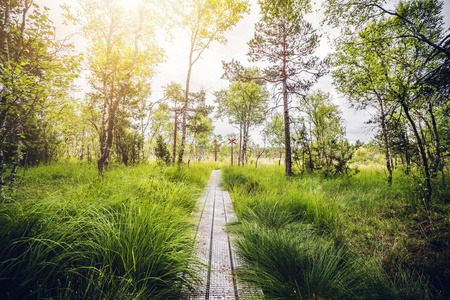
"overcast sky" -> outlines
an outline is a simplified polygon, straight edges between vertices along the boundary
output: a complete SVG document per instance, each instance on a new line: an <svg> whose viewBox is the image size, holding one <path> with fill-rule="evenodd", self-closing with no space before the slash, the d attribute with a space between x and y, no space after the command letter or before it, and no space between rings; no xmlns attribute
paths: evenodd
<svg viewBox="0 0 450 300"><path fill-rule="evenodd" d="M259 10L256 4L256 0L249 0L252 4L250 15L246 15L235 28L227 33L228 44L224 45L215 43L202 55L202 59L195 63L191 78L191 91L197 91L203 87L207 92L207 102L212 106L214 98L213 92L228 87L228 81L219 78L223 75L222 61L230 62L233 58L241 61L244 66L250 66L246 55L248 51L247 43L254 35L254 25L259 19ZM166 62L158 66L158 72L152 83L152 92L151 101L155 101L161 98L163 94L162 86L174 81L185 86L188 63L188 55L189 43L187 33L181 30L174 31L173 41L161 41L161 45L166 51ZM347 102L334 90L330 76L324 76L316 85L315 89L320 89L333 95L333 101L338 104L343 113L346 127L347 137L352 143L359 139L366 142L373 138L374 132L368 125L364 124L370 117L370 113L363 111L356 111L350 108ZM51 17L57 30L58 38L74 32L75 28L68 28L62 25L62 19L59 6L64 3L75 3L71 0L37 0L37 4L48 6L51 10ZM213 117L215 129L215 133L225 135L232 132L238 132L235 128ZM448 0L444 4L443 14L447 30L450 23L450 4ZM316 53L323 58L331 49L324 36L321 47ZM321 14L309 15L308 20L312 22L314 26L320 30L325 31L325 28L320 28ZM253 139L258 143L260 139L256 129ZM78 38L76 42L82 46L82 40Z"/></svg>

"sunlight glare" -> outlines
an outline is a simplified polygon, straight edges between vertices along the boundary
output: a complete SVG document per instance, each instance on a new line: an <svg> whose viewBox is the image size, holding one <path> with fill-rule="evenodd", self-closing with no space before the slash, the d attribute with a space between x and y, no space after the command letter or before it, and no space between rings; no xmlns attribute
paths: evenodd
<svg viewBox="0 0 450 300"><path fill-rule="evenodd" d="M120 5L124 7L125 8L129 9L133 9L133 10L138 8L139 6L143 1L144 0L119 0Z"/></svg>

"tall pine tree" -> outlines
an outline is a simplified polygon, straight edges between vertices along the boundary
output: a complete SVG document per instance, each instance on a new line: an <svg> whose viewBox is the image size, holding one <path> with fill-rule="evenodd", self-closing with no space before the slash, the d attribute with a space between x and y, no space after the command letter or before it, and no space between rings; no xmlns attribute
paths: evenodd
<svg viewBox="0 0 450 300"><path fill-rule="evenodd" d="M281 3L274 8L271 0L261 0L260 3L263 14L261 21L256 24L256 32L254 37L248 44L250 49L248 54L252 61L266 61L271 65L264 70L264 79L278 87L278 99L282 99L283 103L285 150L285 170L286 176L292 175L291 145L289 107L289 97L296 95L304 98L307 91L326 71L326 65L313 53L320 43L319 37L312 25L304 19L304 14L309 8L309 2L301 3L288 1Z"/></svg>

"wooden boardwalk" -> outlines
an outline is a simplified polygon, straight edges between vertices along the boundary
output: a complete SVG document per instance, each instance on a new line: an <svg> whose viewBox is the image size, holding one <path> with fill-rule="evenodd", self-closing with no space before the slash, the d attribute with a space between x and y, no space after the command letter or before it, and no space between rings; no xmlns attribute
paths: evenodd
<svg viewBox="0 0 450 300"><path fill-rule="evenodd" d="M189 299L262 299L262 293L255 289L250 288L238 281L235 275L235 270L239 264L239 260L235 253L232 245L231 238L226 231L226 224L236 219L229 193L220 189L219 185L221 178L221 170L213 170L207 187L204 196L199 199L199 209L198 214L199 222L197 230L197 255L202 263L208 267L198 270L202 279L201 284L189 295Z"/></svg>

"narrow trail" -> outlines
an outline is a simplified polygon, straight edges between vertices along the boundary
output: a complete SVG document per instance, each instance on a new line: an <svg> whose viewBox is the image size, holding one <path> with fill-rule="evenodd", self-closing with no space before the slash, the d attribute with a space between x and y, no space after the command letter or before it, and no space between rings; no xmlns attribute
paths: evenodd
<svg viewBox="0 0 450 300"><path fill-rule="evenodd" d="M235 271L239 264L239 259L236 255L232 245L231 238L226 231L226 224L236 219L229 193L220 189L219 185L221 178L221 170L214 170L211 175L208 185L205 190L204 196L199 199L198 223L196 244L197 246L197 255L202 263L208 267L199 271L202 279L201 283L194 292L189 295L189 299L262 299L261 293L254 289L247 287L236 279Z"/></svg>

